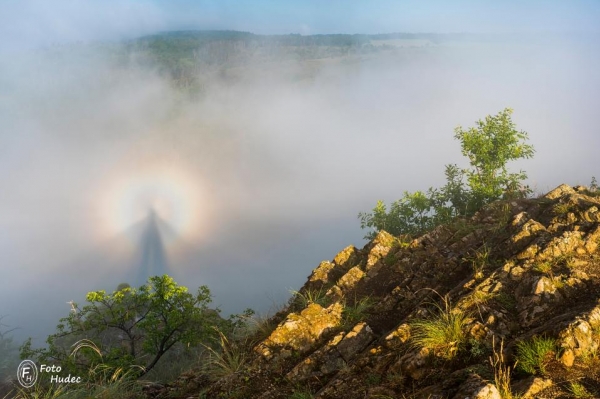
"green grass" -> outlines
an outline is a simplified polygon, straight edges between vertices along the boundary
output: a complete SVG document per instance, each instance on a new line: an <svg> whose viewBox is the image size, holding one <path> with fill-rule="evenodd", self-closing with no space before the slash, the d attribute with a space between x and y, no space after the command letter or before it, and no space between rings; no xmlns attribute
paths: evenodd
<svg viewBox="0 0 600 399"><path fill-rule="evenodd" d="M1 399L53 399L64 398L67 392L67 386L63 385L52 386L48 387L38 384L29 389L17 388L14 392L10 393Z"/></svg>
<svg viewBox="0 0 600 399"><path fill-rule="evenodd" d="M370 373L365 377L364 381L366 385L370 387L379 385L381 382L381 376L378 374L374 373Z"/></svg>
<svg viewBox="0 0 600 399"><path fill-rule="evenodd" d="M63 395L59 396L62 399L86 399L90 398L103 399L110 399L114 398L131 399L139 398L143 397L142 385L136 381L126 381L124 380L111 383L106 383L99 385L94 385L87 387L70 390Z"/></svg>
<svg viewBox="0 0 600 399"><path fill-rule="evenodd" d="M467 236L479 228L480 226L474 223L468 219L461 217L457 217L448 223L448 228L453 231L452 240L450 243L458 242L463 238Z"/></svg>
<svg viewBox="0 0 600 399"><path fill-rule="evenodd" d="M80 375L82 382L78 384L68 385L45 384L39 383L30 389L17 388L11 395L10 399L84 399L93 398L102 399L121 398L125 399L142 397L142 385L136 380L143 368L139 366L122 367L109 365L101 362L87 369L86 375ZM93 342L86 339L82 339L74 344L70 356L75 357L80 350L86 349L95 352L102 361L101 349Z"/></svg>
<svg viewBox="0 0 600 399"><path fill-rule="evenodd" d="M430 349L436 355L448 360L452 359L461 351L465 348L468 340L465 328L469 320L469 315L460 309L452 310L447 296L444 300L444 307L436 304L437 312L432 318L426 319L419 319L410 323L413 343L418 347Z"/></svg>
<svg viewBox="0 0 600 399"><path fill-rule="evenodd" d="M101 365L91 370L89 376L83 379L85 382L73 385L58 385L54 384L50 385L38 384L30 389L19 389L2 399L85 399L93 398L98 399L110 399L114 398L131 399L143 397L142 384L131 377L130 373L126 372L121 369L113 370L111 376L104 376L96 381L93 378L98 378L98 374L109 373L107 366Z"/></svg>
<svg viewBox="0 0 600 399"><path fill-rule="evenodd" d="M558 215L564 215L570 212L572 208L572 205L567 203L558 203L560 204L556 204L553 208L553 212Z"/></svg>
<svg viewBox="0 0 600 399"><path fill-rule="evenodd" d="M548 274L552 273L552 264L547 261L543 261L545 262L536 263L533 268L533 270L544 274Z"/></svg>
<svg viewBox="0 0 600 399"><path fill-rule="evenodd" d="M403 235L395 238L391 246L390 250L384 259L384 263L388 265L392 265L396 263L400 258L401 254L401 250L405 249L410 247L411 238L407 235ZM400 249L400 251L397 250Z"/></svg>
<svg viewBox="0 0 600 399"><path fill-rule="evenodd" d="M483 271L486 265L490 264L489 256L491 252L490 248L486 243L482 247L477 250L473 257L469 258L471 262L475 280L483 277Z"/></svg>
<svg viewBox="0 0 600 399"><path fill-rule="evenodd" d="M509 203L502 203L495 212L494 217L496 220L496 225L494 229L497 232L502 230L506 228L511 219L512 215L512 209Z"/></svg>
<svg viewBox="0 0 600 399"><path fill-rule="evenodd" d="M309 304L314 303L318 304L326 308L330 303L330 299L326 295L327 290L323 288L319 289L308 290L300 291L290 291L293 296L292 303L297 305L302 309L306 308Z"/></svg>
<svg viewBox="0 0 600 399"><path fill-rule="evenodd" d="M290 399L312 399L315 397L314 396L309 390L305 389L298 389L300 390L296 390L287 398Z"/></svg>
<svg viewBox="0 0 600 399"><path fill-rule="evenodd" d="M569 391L573 396L575 398L592 398L595 396L587 390L582 384L574 382L571 382L569 386Z"/></svg>
<svg viewBox="0 0 600 399"><path fill-rule="evenodd" d="M208 359L204 368L207 373L215 380L241 372L245 368L248 363L248 357L245 348L237 342L230 341L223 333L219 331L219 347L217 350L205 345L208 352Z"/></svg>
<svg viewBox="0 0 600 399"><path fill-rule="evenodd" d="M514 296L508 293L504 292L499 292L494 298L503 308L509 311L513 311L516 310L517 306L517 301Z"/></svg>
<svg viewBox="0 0 600 399"><path fill-rule="evenodd" d="M486 292L479 290L475 290L463 300L463 304L467 307L484 305L485 304L496 297L495 293Z"/></svg>
<svg viewBox="0 0 600 399"><path fill-rule="evenodd" d="M277 328L277 324L270 315L265 315L263 316L259 315L252 318L249 322L249 327L248 336L252 337L256 343L262 341L270 336L272 332Z"/></svg>
<svg viewBox="0 0 600 399"><path fill-rule="evenodd" d="M398 253L390 251L385 257L384 259L384 263L387 265L394 265L399 259Z"/></svg>
<svg viewBox="0 0 600 399"><path fill-rule="evenodd" d="M372 308L374 304L373 300L369 297L365 297L351 305L344 305L342 313L342 317L343 323L347 328L353 327L357 323L364 320L368 311Z"/></svg>
<svg viewBox="0 0 600 399"><path fill-rule="evenodd" d="M555 339L535 336L531 340L518 342L516 346L516 350L517 368L529 374L546 373L545 367L546 365L548 355L556 352L557 348Z"/></svg>

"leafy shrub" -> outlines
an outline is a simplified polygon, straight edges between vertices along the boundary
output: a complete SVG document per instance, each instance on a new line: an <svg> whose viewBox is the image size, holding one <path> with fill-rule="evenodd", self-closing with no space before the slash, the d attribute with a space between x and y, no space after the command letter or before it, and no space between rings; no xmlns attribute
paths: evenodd
<svg viewBox="0 0 600 399"><path fill-rule="evenodd" d="M379 201L370 213L358 213L362 228L370 228L374 230L367 234L365 238L371 239L382 229L394 235L407 234L420 234L439 224L448 222L455 217L472 215L483 206L498 199L523 197L531 194L530 188L521 184L527 177L526 172L509 173L506 166L509 161L532 157L534 153L533 147L525 142L528 137L526 132L517 130L511 119L512 109L506 108L495 115L476 122L476 126L465 130L460 126L455 129L455 138L460 141L462 154L468 158L471 166L469 169L461 169L456 165L445 165L446 185L438 189L430 188L426 191L405 192L402 198L392 203L388 211L384 201Z"/></svg>
<svg viewBox="0 0 600 399"><path fill-rule="evenodd" d="M69 316L61 319L56 333L47 338L47 348L33 349L30 338L21 348L21 357L32 358L44 363L59 363L65 369L77 374L83 374L102 365L114 370L121 368L126 370L135 369L134 377L138 377L150 371L164 355L178 343L193 346L205 341L217 333L212 327L216 325L226 327L228 323L219 317L218 312L208 308L211 298L209 289L205 286L200 287L195 295L189 293L186 287L180 286L169 275L151 277L148 283L137 289L125 286L109 295L104 291L89 292L86 297L88 304L80 308L74 302ZM76 351L70 350L74 344ZM88 343L82 346L82 342Z"/></svg>

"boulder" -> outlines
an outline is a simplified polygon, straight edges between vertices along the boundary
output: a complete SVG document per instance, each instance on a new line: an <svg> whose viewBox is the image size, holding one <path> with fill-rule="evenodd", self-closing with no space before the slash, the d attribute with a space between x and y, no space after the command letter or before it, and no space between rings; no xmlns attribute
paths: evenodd
<svg viewBox="0 0 600 399"><path fill-rule="evenodd" d="M342 305L336 302L327 308L323 308L318 304L312 303L299 314L295 313L291 313L271 334L267 339L257 346L256 351L266 358L271 358L274 353L284 348L298 351L300 353L305 353L311 349L321 337L327 331L338 326L341 322L342 310Z"/></svg>
<svg viewBox="0 0 600 399"><path fill-rule="evenodd" d="M503 399L496 387L490 382L486 381L476 374L471 374L460 387L458 392L453 397L453 399Z"/></svg>

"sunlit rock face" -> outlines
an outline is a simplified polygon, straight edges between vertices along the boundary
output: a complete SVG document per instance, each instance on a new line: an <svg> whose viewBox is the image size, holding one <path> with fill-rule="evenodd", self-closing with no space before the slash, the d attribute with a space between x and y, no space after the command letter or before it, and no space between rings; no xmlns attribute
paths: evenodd
<svg viewBox="0 0 600 399"><path fill-rule="evenodd" d="M213 382L205 378L200 388L211 398L229 397L232 386L239 398L287 399L301 386L309 386L315 399L355 399L383 397L420 397L500 399L502 386L493 380L500 367L520 370L506 377L513 394L526 398L562 398L574 395L559 382L584 374L590 387L600 386L597 354L600 343L600 191L595 188L562 186L545 195L535 198L498 201L483 208L472 217L439 226L420 237L396 236L383 232L361 249L347 247L332 260L321 262L287 305L269 319L262 321L253 338L257 340L244 371ZM543 339L547 348L530 372L518 366L527 362L527 351L541 352L537 347ZM456 326L456 335L445 334ZM190 377L179 379L188 386Z"/></svg>

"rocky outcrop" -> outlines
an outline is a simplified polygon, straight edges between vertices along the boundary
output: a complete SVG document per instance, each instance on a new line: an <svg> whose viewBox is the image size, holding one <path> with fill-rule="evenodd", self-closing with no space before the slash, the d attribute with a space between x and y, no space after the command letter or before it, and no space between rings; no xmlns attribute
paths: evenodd
<svg viewBox="0 0 600 399"><path fill-rule="evenodd" d="M267 339L257 346L256 351L265 358L270 359L276 354L284 358L292 356L296 350L296 354L304 354L311 350L324 334L340 324L342 309L340 303L335 303L327 308L323 308L319 304L311 303L300 314L292 313L273 331Z"/></svg>
<svg viewBox="0 0 600 399"><path fill-rule="evenodd" d="M353 245L347 247L335 256L332 262L328 261L324 261L315 269L309 277L307 283L304 288L304 290L311 290L320 289L332 281L336 281L345 274L356 263L358 251Z"/></svg>
<svg viewBox="0 0 600 399"><path fill-rule="evenodd" d="M324 346L309 356L302 362L295 366L286 376L290 381L301 382L309 378L320 378L329 375L338 371L351 362L356 356L373 341L375 337L369 326L365 323L359 323L347 334L342 332L338 334Z"/></svg>
<svg viewBox="0 0 600 399"><path fill-rule="evenodd" d="M330 261L324 261L315 269L299 292L307 301L294 301L273 319L277 325L268 337L252 347L254 359L237 378L235 396L213 387L205 389L206 397L289 398L301 387L318 399L409 398L474 398L501 399L508 388L528 398L572 398L571 382L577 382L592 395L600 395L600 269L600 195L585 188L562 185L542 197L490 204L469 220L458 220L417 238L395 237L382 231L362 249L347 247ZM549 347L529 370L523 367L522 347L543 338ZM497 376L512 370L510 383L496 387ZM433 344L434 334L449 338L446 346Z"/></svg>

